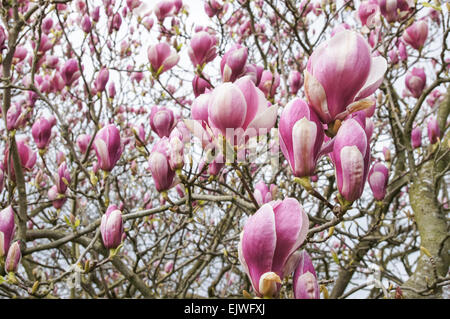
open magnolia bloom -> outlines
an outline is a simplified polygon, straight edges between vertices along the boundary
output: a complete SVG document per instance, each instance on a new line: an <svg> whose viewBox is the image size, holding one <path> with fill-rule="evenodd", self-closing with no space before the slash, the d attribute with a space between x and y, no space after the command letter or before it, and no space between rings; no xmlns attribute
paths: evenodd
<svg viewBox="0 0 450 319"><path fill-rule="evenodd" d="M389 23L397 21L403 19L410 13L414 6L414 0L378 0L378 4L380 9L380 12Z"/></svg>
<svg viewBox="0 0 450 319"><path fill-rule="evenodd" d="M381 162L376 162L371 168L369 172L368 182L371 189L373 193L374 198L377 200L383 200L385 196L388 183L389 171L387 167Z"/></svg>
<svg viewBox="0 0 450 319"><path fill-rule="evenodd" d="M158 192L162 192L166 191L176 185L177 181L176 176L176 172L172 164L178 161L173 156L179 157L176 151L174 153L173 147L171 144L171 139L164 137L155 143L151 151L148 161L148 168L152 175L156 188ZM174 136L173 141L178 138ZM181 167L176 168L181 168L183 164L181 161Z"/></svg>
<svg viewBox="0 0 450 319"><path fill-rule="evenodd" d="M281 279L293 272L299 261L300 255L297 251L306 238L309 227L309 220L307 215L298 201L293 198L287 198L282 201L272 201L264 205L253 215L246 222L242 233L238 249L239 259L251 281L254 290L258 296L274 297L278 294L280 287Z"/></svg>
<svg viewBox="0 0 450 319"><path fill-rule="evenodd" d="M248 48L244 47L239 44L235 44L231 49L226 52L222 58L220 66L221 68L222 80L225 82L234 82L237 78L241 76L245 70L245 66L247 61L248 53Z"/></svg>
<svg viewBox="0 0 450 319"><path fill-rule="evenodd" d="M427 20L421 20L414 23L405 30L402 37L403 40L412 47L417 50L421 50L423 47L427 39L428 35L428 25L426 21Z"/></svg>
<svg viewBox="0 0 450 319"><path fill-rule="evenodd" d="M15 213L13 208L11 205L0 211L0 258L6 257L15 233L16 228L14 218Z"/></svg>
<svg viewBox="0 0 450 319"><path fill-rule="evenodd" d="M149 47L147 53L151 68L152 72L158 75L173 68L178 62L180 58L176 51L171 49L171 46L164 42L159 43Z"/></svg>
<svg viewBox="0 0 450 319"><path fill-rule="evenodd" d="M194 120L185 120L187 126L195 136L199 137L202 141L211 139L211 135L216 137L222 136L232 145L242 145L251 138L269 132L274 126L276 121L278 108L275 104L270 106L262 91L256 87L250 76L245 76L232 83L224 83L216 87L213 91L206 93L208 97L208 101L202 101L203 111L195 109L195 115L198 113L203 115L194 116ZM196 99L199 100L204 100L203 94ZM207 118L206 115L206 105L207 107Z"/></svg>
<svg viewBox="0 0 450 319"><path fill-rule="evenodd" d="M366 40L358 33L348 30L343 30L319 46L310 57L305 72L305 93L310 104L314 109L322 122L328 124L337 119L342 119L349 114L372 106L372 102L367 97L374 93L381 83L387 68L387 61L382 56L372 57L370 48Z"/></svg>
<svg viewBox="0 0 450 319"><path fill-rule="evenodd" d="M408 72L405 78L405 85L413 97L418 98L420 97L426 85L426 76L425 72L423 68L413 68L412 70Z"/></svg>

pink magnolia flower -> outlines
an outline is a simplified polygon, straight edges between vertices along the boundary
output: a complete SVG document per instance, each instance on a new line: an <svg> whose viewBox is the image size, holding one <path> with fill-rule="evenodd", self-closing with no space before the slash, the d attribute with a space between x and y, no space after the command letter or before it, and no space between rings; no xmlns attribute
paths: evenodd
<svg viewBox="0 0 450 319"><path fill-rule="evenodd" d="M174 6L174 2L170 0L164 0L157 3L154 8L154 12L158 20L158 21L162 22L165 18L171 16L173 13L175 8Z"/></svg>
<svg viewBox="0 0 450 319"><path fill-rule="evenodd" d="M439 11L434 9L435 8L429 8L428 15L429 18L439 26L440 26L440 15Z"/></svg>
<svg viewBox="0 0 450 319"><path fill-rule="evenodd" d="M180 136L172 135L169 138L169 165L171 169L171 170L175 171L182 168L184 164L184 157L183 159L184 151L184 145L182 141L183 140L178 137Z"/></svg>
<svg viewBox="0 0 450 319"><path fill-rule="evenodd" d="M369 173L368 181L371 189L373 193L375 199L380 201L383 200L386 194L386 190L388 182L389 174L388 168L382 163L378 162L373 165Z"/></svg>
<svg viewBox="0 0 450 319"><path fill-rule="evenodd" d="M89 15L85 14L82 19L81 22L81 26L82 30L86 33L90 33L92 27L92 23L90 19Z"/></svg>
<svg viewBox="0 0 450 319"><path fill-rule="evenodd" d="M197 75L196 74L192 82L193 90L195 97L197 97L202 94L208 89L208 90L212 89L212 87L209 82L203 79Z"/></svg>
<svg viewBox="0 0 450 319"><path fill-rule="evenodd" d="M267 97L271 97L275 96L277 88L279 87L280 83L280 77L278 73L272 74L273 73L267 70L264 70L262 74L260 82L258 86L259 89L261 89Z"/></svg>
<svg viewBox="0 0 450 319"><path fill-rule="evenodd" d="M67 189L69 183L70 185L71 178L70 174L70 170L67 168L67 164L64 162L59 166L58 171L58 173L55 179L57 182L56 184L58 193L62 194L66 194L65 193Z"/></svg>
<svg viewBox="0 0 450 319"><path fill-rule="evenodd" d="M22 61L26 58L27 54L27 49L23 46L17 46L15 51L14 52L13 59L13 63L16 64Z"/></svg>
<svg viewBox="0 0 450 319"><path fill-rule="evenodd" d="M427 122L427 131L429 140L431 144L436 144L434 143L438 142L438 138L440 138L440 131L439 124L435 116L430 116L429 120Z"/></svg>
<svg viewBox="0 0 450 319"><path fill-rule="evenodd" d="M160 192L166 191L174 186L175 171L171 169L169 161L170 159L170 151L169 140L167 137L163 137L162 139L155 143L150 154L148 162L148 166L153 178L157 191Z"/></svg>
<svg viewBox="0 0 450 319"><path fill-rule="evenodd" d="M108 21L108 30L110 34L114 31L118 31L120 29L122 22L122 18L119 12L116 12Z"/></svg>
<svg viewBox="0 0 450 319"><path fill-rule="evenodd" d="M116 94L115 83L113 82L111 82L108 87L108 94L111 99L113 99L114 98Z"/></svg>
<svg viewBox="0 0 450 319"><path fill-rule="evenodd" d="M321 120L327 124L342 118L356 110L363 109L373 104L364 99L370 96L378 88L383 79L387 66L386 60L382 56L371 57L370 48L364 38L356 32L345 30L338 33L333 37L319 46L310 57L305 72L305 92L309 102ZM354 72L356 65L359 72Z"/></svg>
<svg viewBox="0 0 450 319"><path fill-rule="evenodd" d="M160 137L168 137L174 127L175 123L176 125L174 116L173 111L165 107L153 106L150 113L150 125L153 131Z"/></svg>
<svg viewBox="0 0 450 319"><path fill-rule="evenodd" d="M45 149L49 145L51 136L51 132L52 128L56 123L56 118L53 116L49 118L49 119L41 117L40 119L36 120L32 127L32 135L35 142L39 150L40 149Z"/></svg>
<svg viewBox="0 0 450 319"><path fill-rule="evenodd" d="M392 50L389 50L388 54L391 64L395 65L396 64L399 62L399 56L396 50L394 49L390 49Z"/></svg>
<svg viewBox="0 0 450 319"><path fill-rule="evenodd" d="M173 265L173 261L169 261L165 264L164 269L164 270L166 273L170 273L172 271L174 263Z"/></svg>
<svg viewBox="0 0 450 319"><path fill-rule="evenodd" d="M405 45L402 41L399 41L398 44L398 54L400 58L401 61L406 61L408 58L408 54Z"/></svg>
<svg viewBox="0 0 450 319"><path fill-rule="evenodd" d="M64 88L66 84L65 83L59 72L55 72L51 80L51 84L53 88L56 92L61 92Z"/></svg>
<svg viewBox="0 0 450 319"><path fill-rule="evenodd" d="M324 132L322 124L319 120L315 112L311 109L309 105L299 98L289 102L284 109L280 117L279 128L280 146L283 153L290 165L294 176L300 177L313 175L319 155L324 139Z"/></svg>
<svg viewBox="0 0 450 319"><path fill-rule="evenodd" d="M410 45L412 47L417 50L421 50L423 47L427 38L428 34L428 26L426 21L425 20L421 20L414 23L409 27L404 32L402 37L403 41Z"/></svg>
<svg viewBox="0 0 450 319"><path fill-rule="evenodd" d="M96 79L94 83L95 88L97 92L101 92L105 90L106 85L109 79L109 72L107 68L103 67L99 72Z"/></svg>
<svg viewBox="0 0 450 319"><path fill-rule="evenodd" d="M419 98L421 95L425 87L426 83L426 76L425 72L423 68L413 68L412 70L407 73L405 80L405 84L407 88L415 98Z"/></svg>
<svg viewBox="0 0 450 319"><path fill-rule="evenodd" d="M300 260L296 269L294 273L293 279L293 283L294 297L297 299L319 299L320 295L316 272L312 263L311 259L309 255L305 250L300 253Z"/></svg>
<svg viewBox="0 0 450 319"><path fill-rule="evenodd" d="M299 7L299 12L302 16L306 16L307 14L313 10L313 3L310 2L312 1L306 0L302 0Z"/></svg>
<svg viewBox="0 0 450 319"><path fill-rule="evenodd" d="M147 144L146 132L145 131L144 125L145 124L141 123L140 124L133 127L133 132L136 138L136 145L139 146L143 146Z"/></svg>
<svg viewBox="0 0 450 319"><path fill-rule="evenodd" d="M175 127L172 131L169 137L175 136L179 138L184 144L189 143L191 139L191 134L189 130L185 124L184 121L179 121Z"/></svg>
<svg viewBox="0 0 450 319"><path fill-rule="evenodd" d="M3 191L5 179L5 168L3 162L0 161L0 194Z"/></svg>
<svg viewBox="0 0 450 319"><path fill-rule="evenodd" d="M152 28L154 24L154 22L153 18L149 17L146 17L142 22L142 23L147 30L150 31Z"/></svg>
<svg viewBox="0 0 450 319"><path fill-rule="evenodd" d="M76 141L77 145L80 150L82 154L85 154L89 145L91 138L92 137L88 134L81 134L77 139Z"/></svg>
<svg viewBox="0 0 450 319"><path fill-rule="evenodd" d="M56 162L58 166L62 164L62 163L66 161L66 159L65 155L63 151L59 150L58 152L57 150L56 157Z"/></svg>
<svg viewBox="0 0 450 319"><path fill-rule="evenodd" d="M22 256L21 253L20 246L20 242L16 240L11 246L8 252L7 257L5 261L5 271L8 273L13 273L17 272L20 261Z"/></svg>
<svg viewBox="0 0 450 319"><path fill-rule="evenodd" d="M175 12L173 13L178 14L183 6L183 1L181 0L172 0L175 8Z"/></svg>
<svg viewBox="0 0 450 319"><path fill-rule="evenodd" d="M239 44L235 44L231 49L226 52L222 58L221 63L221 68L222 80L227 83L228 81L233 82L244 72L247 60L248 54L248 48L244 47Z"/></svg>
<svg viewBox="0 0 450 319"><path fill-rule="evenodd" d="M55 55L46 55L45 58L45 67L47 68L54 69L58 69L59 67L59 57Z"/></svg>
<svg viewBox="0 0 450 319"><path fill-rule="evenodd" d="M303 84L303 79L300 72L296 71L297 70L293 70L289 73L288 82L289 86L289 90L290 94L295 95L296 95L299 90Z"/></svg>
<svg viewBox="0 0 450 319"><path fill-rule="evenodd" d="M14 237L16 227L14 219L15 212L11 205L0 211L0 257L7 256L10 245Z"/></svg>
<svg viewBox="0 0 450 319"><path fill-rule="evenodd" d="M212 35L204 31L202 31L195 34L192 38L190 42L190 46L188 52L190 59L194 66L202 66L207 63L213 60L217 55L216 51L216 47L217 39Z"/></svg>
<svg viewBox="0 0 450 319"><path fill-rule="evenodd" d="M20 103L13 103L10 107L7 112L6 119L6 126L8 131L16 130L17 129L23 126L25 123L26 110L22 107Z"/></svg>
<svg viewBox="0 0 450 319"><path fill-rule="evenodd" d="M5 43L7 39L7 36L3 27L1 25L0 27L0 52L7 48L7 45L6 47Z"/></svg>
<svg viewBox="0 0 450 319"><path fill-rule="evenodd" d="M126 0L126 4L129 10L131 11L136 8L137 8L142 4L141 0Z"/></svg>
<svg viewBox="0 0 450 319"><path fill-rule="evenodd" d="M244 77L246 75L250 76L252 80L256 86L259 86L264 68L261 66L260 66L253 64L247 64L245 67L244 73Z"/></svg>
<svg viewBox="0 0 450 319"><path fill-rule="evenodd" d="M55 209L61 209L61 208L67 200L67 197L63 196L65 195L63 194L58 193L57 186L55 185L51 187L48 192L48 197L52 204Z"/></svg>
<svg viewBox="0 0 450 319"><path fill-rule="evenodd" d="M78 67L78 63L76 59L69 59L64 65L61 69L60 72L62 78L66 86L70 86L71 85L79 78L81 74Z"/></svg>
<svg viewBox="0 0 450 319"><path fill-rule="evenodd" d="M372 98L370 98L372 105L364 110L366 118L369 118L373 116L375 112L376 108L376 100L373 96Z"/></svg>
<svg viewBox="0 0 450 319"><path fill-rule="evenodd" d="M205 0L204 3L204 9L206 14L211 18L219 13L223 10L223 4L220 3L216 0Z"/></svg>
<svg viewBox="0 0 450 319"><path fill-rule="evenodd" d="M276 193L276 186L272 184L270 187L270 191L268 186L263 182L265 181L259 181L255 186L254 197L258 204L258 205L262 206L262 205L272 201L272 200Z"/></svg>
<svg viewBox="0 0 450 319"><path fill-rule="evenodd" d="M388 22L394 22L402 19L406 17L414 6L414 0L378 0L378 3L381 13Z"/></svg>
<svg viewBox="0 0 450 319"><path fill-rule="evenodd" d="M361 3L358 9L358 16L363 26L371 27L375 26L377 22L379 19L379 7L377 3L377 0L368 0L370 1L365 1Z"/></svg>
<svg viewBox="0 0 450 319"><path fill-rule="evenodd" d="M366 117L365 122L365 129L368 141L369 141L370 143L371 139L374 129L374 122L368 117ZM363 110L362 112L364 112Z"/></svg>
<svg viewBox="0 0 450 319"><path fill-rule="evenodd" d="M98 22L100 17L100 6L98 6L94 8L91 12L92 20L96 22Z"/></svg>
<svg viewBox="0 0 450 319"><path fill-rule="evenodd" d="M42 20L41 29L41 30L46 34L50 33L51 29L53 26L53 21L51 17L47 17Z"/></svg>
<svg viewBox="0 0 450 319"><path fill-rule="evenodd" d="M140 83L144 77L144 76L143 72L133 72L131 75L130 79L132 82L137 81L135 82Z"/></svg>
<svg viewBox="0 0 450 319"><path fill-rule="evenodd" d="M123 238L124 233L123 224L122 214L116 205L110 205L105 213L102 217L100 227L101 234L104 246L108 249L114 249L118 247L121 243Z"/></svg>
<svg viewBox="0 0 450 319"><path fill-rule="evenodd" d="M21 162L22 168L28 171L32 170L37 160L37 156L36 152L31 149L24 138L21 140L17 141L17 148ZM4 162L9 169L10 176L12 180L15 180L15 172L13 163L9 161L9 147L6 147L5 150Z"/></svg>
<svg viewBox="0 0 450 319"><path fill-rule="evenodd" d="M111 124L104 127L98 131L93 142L93 146L96 153L99 166L102 170L108 172L112 170L120 158L123 151L123 145L120 137L120 133L116 126Z"/></svg>
<svg viewBox="0 0 450 319"><path fill-rule="evenodd" d="M355 117L345 120L339 130L335 138L334 146L331 155L335 168L339 192L345 200L352 202L359 198L363 191L369 168L370 154L370 146L367 134L365 130L365 119L363 113L358 113Z"/></svg>
<svg viewBox="0 0 450 319"><path fill-rule="evenodd" d="M208 121L208 109L210 101L211 95L211 94L207 92L198 96L192 103L191 106L191 115L192 119L199 121L202 125L204 127L207 125Z"/></svg>
<svg viewBox="0 0 450 319"><path fill-rule="evenodd" d="M242 231L238 249L239 260L250 279L254 290L258 296L263 296L272 297L277 295L281 284L281 279L293 272L294 268L298 263L300 255L296 252L306 238L309 226L309 222L308 217L303 208L297 200L293 198L287 198L282 201L278 200L265 204L253 215L247 220Z"/></svg>
<svg viewBox="0 0 450 319"><path fill-rule="evenodd" d="M444 94L440 91L437 89L435 89L429 96L427 99L427 102L430 107L433 107L437 104L435 103L440 103L443 99L444 98Z"/></svg>
<svg viewBox="0 0 450 319"><path fill-rule="evenodd" d="M180 58L178 54L173 50L171 48L167 43L163 42L158 44L150 46L147 52L149 61L151 65L152 71L158 75L173 68L178 62Z"/></svg>
<svg viewBox="0 0 450 319"><path fill-rule="evenodd" d="M53 44L49 37L45 34L43 34L42 33L41 38L39 43L38 52L43 53L44 53L49 50L53 47ZM36 46L36 42L32 42L32 47L34 50Z"/></svg>

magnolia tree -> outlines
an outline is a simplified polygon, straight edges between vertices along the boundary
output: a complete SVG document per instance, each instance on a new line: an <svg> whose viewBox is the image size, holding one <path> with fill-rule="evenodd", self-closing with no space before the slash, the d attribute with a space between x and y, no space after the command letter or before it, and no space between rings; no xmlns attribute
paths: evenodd
<svg viewBox="0 0 450 319"><path fill-rule="evenodd" d="M2 1L0 35L1 63L1 129L0 196L0 296L7 298L218 298L448 298L450 248L448 219L450 151L449 9L445 1L383 0L348 1L314 0L207 0L203 1L87 0Z"/></svg>

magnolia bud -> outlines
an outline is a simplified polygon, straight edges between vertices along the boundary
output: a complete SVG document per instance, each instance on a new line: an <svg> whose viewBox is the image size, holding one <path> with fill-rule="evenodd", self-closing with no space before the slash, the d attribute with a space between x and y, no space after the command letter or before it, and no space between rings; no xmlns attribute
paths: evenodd
<svg viewBox="0 0 450 319"><path fill-rule="evenodd" d="M93 146L95 150L100 167L104 171L108 172L112 170L120 158L123 151L123 145L121 141L120 134L119 130L112 124L110 124L98 131L93 143Z"/></svg>
<svg viewBox="0 0 450 319"><path fill-rule="evenodd" d="M20 242L16 240L11 246L8 252L7 257L5 263L5 271L8 273L16 273L22 256L21 253L20 246Z"/></svg>
<svg viewBox="0 0 450 319"><path fill-rule="evenodd" d="M120 210L114 204L108 207L106 213L102 217L100 227L103 242L105 247L109 249L115 249L121 244L124 233L123 224L122 214Z"/></svg>
<svg viewBox="0 0 450 319"><path fill-rule="evenodd" d="M386 166L381 163L375 163L372 167L369 173L368 179L369 185L373 193L375 199L380 201L384 199L386 193L387 183L388 185L389 172Z"/></svg>
<svg viewBox="0 0 450 319"><path fill-rule="evenodd" d="M316 273L310 257L306 251L302 251L300 255L300 260L296 269L294 273L293 281L294 295L296 299L319 299L320 296Z"/></svg>

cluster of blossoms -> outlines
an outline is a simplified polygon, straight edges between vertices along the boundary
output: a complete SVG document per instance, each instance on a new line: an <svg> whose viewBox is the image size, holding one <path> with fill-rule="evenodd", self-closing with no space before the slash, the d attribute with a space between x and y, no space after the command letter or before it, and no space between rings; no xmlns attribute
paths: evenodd
<svg viewBox="0 0 450 319"><path fill-rule="evenodd" d="M371 166L370 142L374 126L372 119L377 104L372 96L382 82L388 65L383 57L371 53L372 43L346 25L333 29L332 38L320 45L311 55L304 71L304 77L296 70L291 71L288 78L289 92L294 97L303 85L306 99L294 98L283 109L278 125L281 149L296 178L316 178L316 166L322 156L329 156L334 166L341 205L347 208L362 195L367 180L376 200L382 201L386 194L389 172L387 166L378 160ZM248 62L248 49L240 44L233 45L223 56L219 65L223 83L213 87L208 77L201 72L217 55L217 39L212 31L199 28L190 40L189 57L197 72L192 83L196 98L191 104L191 118L179 123L170 108L155 106L151 109L150 124L154 132L160 137L151 150L148 165L158 191L164 192L177 184L175 171L183 167L183 141L188 133L177 128L181 126L200 138L204 149L219 148L214 157L208 163L208 174L217 175L224 166L224 141L234 147L238 157L245 156L245 145L249 139L266 133L276 125L278 106L271 102L280 83L279 75ZM255 185L254 199L261 207L245 224L239 248L239 257L252 283L253 289L258 296L273 297L278 294L282 279L294 272L294 295L298 298L319 298L317 279L309 254L299 249L306 237L309 225L308 217L296 199L275 200L277 191L273 184L270 191L263 181ZM395 8L385 2L373 0L361 3L358 13L362 24L376 33L381 15L389 22L405 19L411 11L411 4L406 1L398 1ZM148 47L148 57L152 74L156 78L176 65L180 56L165 42ZM402 39L397 42L397 51L390 54L392 63L398 63L397 54L406 55L405 43L420 51L427 39L427 23L418 21L406 29ZM102 221L102 232L105 246L114 248L119 245L123 230L120 211L110 207ZM426 85L424 69L413 68L405 78L407 90L416 98L420 97ZM224 8L215 1L205 3L205 11L211 16L219 14ZM159 5L157 10L160 21L171 14L174 6L164 2L167 6ZM430 136L438 136L435 120L430 120L429 128ZM109 227L115 231L114 240L105 238ZM417 137L413 137L413 146L417 144ZM94 142L98 157L99 147ZM418 134L414 128L413 136Z"/></svg>
<svg viewBox="0 0 450 319"><path fill-rule="evenodd" d="M17 132L29 126L32 138L18 138L14 145L6 145L0 165L0 191L4 190L4 176L15 182L17 167L26 172L37 171L36 163L40 156L44 164L35 177L35 186L46 185L45 194L58 213L70 197L76 201L83 192L72 187L80 169L92 175L83 182L97 185L97 174L103 173L99 198L103 196L100 230L103 245L114 257L127 235L124 224L128 218L124 203L110 205L108 179L114 169L129 170L134 177L139 164L136 158L143 154L145 160L144 169L151 178L162 205L171 201L166 192L174 188L180 198L187 198L183 185L186 181L182 171L185 166L185 148L192 135L200 139L204 157L196 168L200 182L204 173L223 182L226 173L239 167L235 161L244 160L250 155L249 143L277 130L281 151L293 180L299 183L309 192L315 192L309 181L318 182L319 163L326 158L334 169L337 191L336 206L343 215L362 195L367 182L378 205L382 205L388 191L391 155L387 147L384 151L384 161L372 159L371 142L375 124L372 119L379 103L373 95L383 82L388 66L407 65L408 56L421 55L428 38L428 18L439 22L439 16L431 15L407 23L415 7L413 0L365 0L360 3L356 13L363 27L360 34L344 23L334 28L329 39L323 42L310 53L306 64L299 66L306 55L298 54L285 80L286 90L282 86L282 78L271 64L265 61L266 67L253 63L245 41L251 34L262 43L268 43L264 24L254 24L239 11L227 21L227 28L238 30L237 42L221 55L219 34L208 27L196 27L188 42L187 54L195 74L192 80L193 101L174 98L175 86L165 88L161 82L180 63L182 46L174 39L179 32L176 16L183 14L183 0L161 0L149 11L144 0L127 0L122 12L115 10L115 1L104 0L109 35L121 30L122 22L133 14L138 16L138 24L150 31L155 24L161 29L157 41L146 48L148 63L143 71L128 65L129 83L145 82L147 70L151 85L159 83L176 102L190 111L190 118L184 118L162 101L148 108L134 109L129 113L148 114L146 122L155 136L148 136L143 124L125 124L124 106L111 103L119 92L109 75L119 68L99 64L95 66L90 80L85 79L84 66L80 58L69 52L63 60L52 54L62 32L61 27L49 17L42 20L40 43L32 42L31 47L38 52L36 61L28 55L32 52L25 46L17 45L12 61L14 69L21 70L26 63L36 65L32 76L24 76L21 84L28 90L23 100L13 101L4 116L6 131L11 142ZM257 297L274 298L279 296L285 278L292 276L294 298L320 298L318 279L311 257L305 247L310 229L310 218L300 202L291 195L282 198L277 186L260 180L246 190L257 211L245 221L240 235L238 257ZM96 117L96 102L90 100L88 117L95 123L95 132L79 134L75 143L81 156L76 162L71 148L69 160L60 149L56 153L56 165L51 175L44 161L51 142L59 143L68 137L55 135L56 127L71 133L78 123L75 119L64 126L60 114L32 117L39 95L59 94L63 100L74 98L70 90L81 86L89 97L106 105L115 117L106 121ZM21 257L20 241L13 242L16 228L14 208L10 205L0 212L0 264L9 274L17 271ZM418 66L405 71L403 97L408 101L419 101L428 87L425 66ZM100 16L100 6L88 9L83 1L76 1L76 23L90 41L91 54L100 40L92 35ZM406 23L401 33L386 49L389 62L376 49L385 23ZM230 8L232 1L204 0L204 10L208 16L221 19ZM438 143L442 134L436 116L431 115L426 122L430 145ZM309 14L320 15L323 9L320 3L302 0L298 12L304 19ZM422 129L415 124L411 131L411 149L422 147ZM220 61L216 71L221 83L213 83L205 71L219 55ZM442 100L443 93L435 89L427 100L432 113L435 104ZM133 45L124 39L120 51L120 58L131 56ZM0 25L0 50L7 49L7 35ZM125 148L131 142L139 155L128 156ZM152 209L152 200L148 194L143 197L145 209ZM168 274L173 270L174 262L167 262L163 270ZM254 0L254 6L262 8L264 1ZM55 6L62 12L68 7L62 3ZM46 173L53 182L49 185L43 181ZM286 98L286 104L276 99L277 95ZM17 149L18 159L13 158L12 149ZM170 30L163 24L169 20L171 24ZM228 171L226 165L231 158L232 164ZM251 175L257 170L250 164ZM240 0L242 6L250 1ZM270 47L267 54L275 54ZM194 200L191 207L199 204Z"/></svg>

